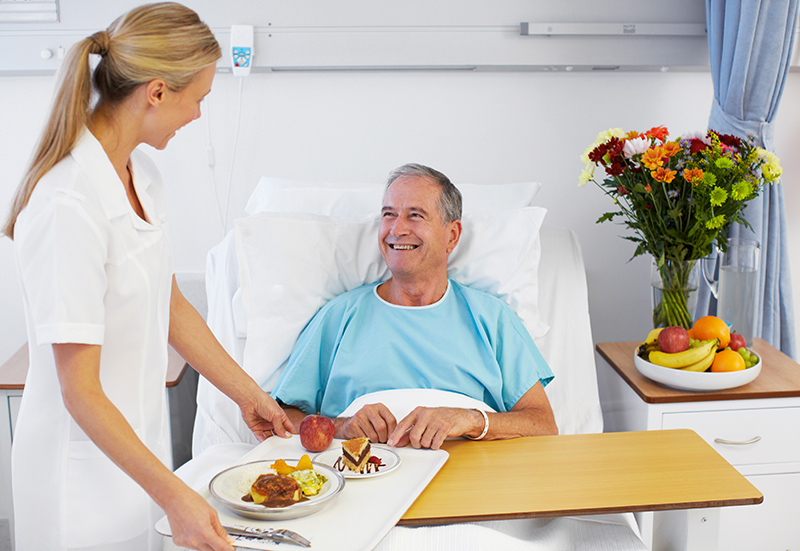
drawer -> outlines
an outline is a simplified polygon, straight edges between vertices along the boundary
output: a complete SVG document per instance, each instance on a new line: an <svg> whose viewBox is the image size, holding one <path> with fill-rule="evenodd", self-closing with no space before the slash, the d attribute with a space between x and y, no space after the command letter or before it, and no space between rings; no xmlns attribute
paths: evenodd
<svg viewBox="0 0 800 551"><path fill-rule="evenodd" d="M800 461L800 407L722 410L695 412L664 413L662 417L662 429L688 428L695 431L727 460L734 465L786 463ZM741 444L721 442L721 440L731 442L741 442Z"/></svg>

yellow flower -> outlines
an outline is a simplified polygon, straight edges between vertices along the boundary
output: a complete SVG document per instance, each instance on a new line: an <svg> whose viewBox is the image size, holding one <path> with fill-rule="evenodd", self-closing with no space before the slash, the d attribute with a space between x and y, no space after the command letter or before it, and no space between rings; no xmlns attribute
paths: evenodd
<svg viewBox="0 0 800 551"><path fill-rule="evenodd" d="M725 222L725 215L719 215L707 221L705 225L709 229L718 229L722 228Z"/></svg>
<svg viewBox="0 0 800 551"><path fill-rule="evenodd" d="M709 195L710 204L713 206L720 206L727 200L728 194L726 190L722 188L718 187L714 187L711 191Z"/></svg>
<svg viewBox="0 0 800 551"><path fill-rule="evenodd" d="M742 201L744 200L753 193L753 187L751 183L746 181L738 181L733 187L731 191L731 196L734 200L738 201Z"/></svg>
<svg viewBox="0 0 800 551"><path fill-rule="evenodd" d="M579 179L579 187L583 186L589 181L590 181L593 176L594 168L594 164L589 163L581 173Z"/></svg>
<svg viewBox="0 0 800 551"><path fill-rule="evenodd" d="M664 162L664 155L661 147L655 145L643 153L641 160L642 164L647 168L652 171L656 170L659 167L663 166Z"/></svg>
<svg viewBox="0 0 800 551"><path fill-rule="evenodd" d="M760 156L764 161L762 168L762 174L764 177L765 182L769 183L780 177L782 173L782 169L780 163L780 159L773 153L758 147L758 152Z"/></svg>

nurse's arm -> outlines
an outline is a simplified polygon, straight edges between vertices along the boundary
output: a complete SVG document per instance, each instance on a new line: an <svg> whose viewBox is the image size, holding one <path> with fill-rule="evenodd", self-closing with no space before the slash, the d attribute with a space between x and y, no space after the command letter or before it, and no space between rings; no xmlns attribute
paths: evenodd
<svg viewBox="0 0 800 551"><path fill-rule="evenodd" d="M287 431L297 433L295 426L274 400L234 361L217 340L201 316L182 294L173 275L170 312L169 343L199 373L236 403L240 407L244 420L260 442L271 435L271 431L280 436L288 436Z"/></svg>
<svg viewBox="0 0 800 551"><path fill-rule="evenodd" d="M118 466L145 490L167 515L177 545L195 548L206 545L211 549L221 551L233 551L225 531L220 524L216 512L207 502L170 471L140 440L126 419L104 393L100 380L100 363L101 347L97 345L75 344L53 344L53 351L64 404L75 421L93 442ZM109 488L109 504L114 504L113 488Z"/></svg>

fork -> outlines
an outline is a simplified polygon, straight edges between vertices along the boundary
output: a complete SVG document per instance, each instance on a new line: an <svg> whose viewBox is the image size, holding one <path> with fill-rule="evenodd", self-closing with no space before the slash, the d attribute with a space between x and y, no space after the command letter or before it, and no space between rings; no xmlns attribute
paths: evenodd
<svg viewBox="0 0 800 551"><path fill-rule="evenodd" d="M290 530L284 529L262 529L253 527L238 525L232 525L230 526L223 526L227 533L234 536L238 536L253 537L261 539L267 539L281 543L293 543L305 547L311 547L311 542L299 534Z"/></svg>

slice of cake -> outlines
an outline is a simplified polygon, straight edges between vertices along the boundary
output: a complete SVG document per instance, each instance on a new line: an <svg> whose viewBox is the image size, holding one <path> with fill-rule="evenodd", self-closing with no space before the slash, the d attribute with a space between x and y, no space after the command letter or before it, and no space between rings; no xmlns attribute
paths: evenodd
<svg viewBox="0 0 800 551"><path fill-rule="evenodd" d="M360 472L368 461L370 457L370 443L369 439L364 437L342 441L342 457L344 465L353 472Z"/></svg>

